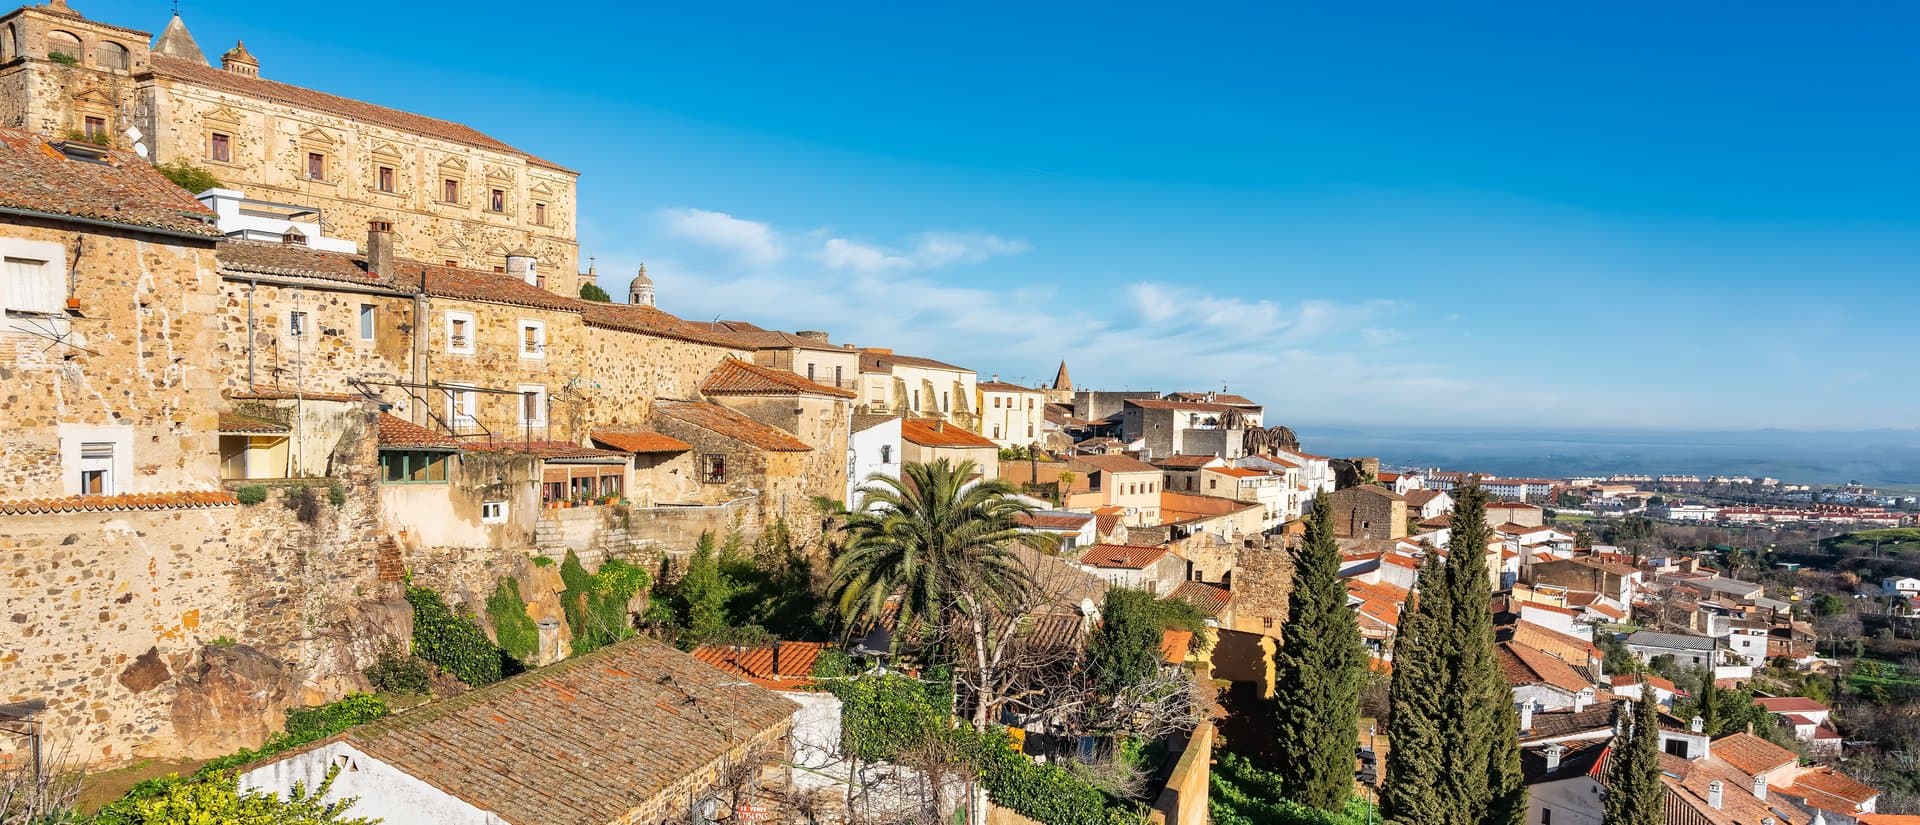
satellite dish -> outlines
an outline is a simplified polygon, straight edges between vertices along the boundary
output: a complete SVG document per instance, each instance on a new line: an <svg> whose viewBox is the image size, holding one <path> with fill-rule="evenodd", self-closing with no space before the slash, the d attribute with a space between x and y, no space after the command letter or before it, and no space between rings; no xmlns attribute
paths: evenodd
<svg viewBox="0 0 1920 825"><path fill-rule="evenodd" d="M127 138L132 141L139 141L143 136L143 132L136 126L129 126L124 133Z"/></svg>
<svg viewBox="0 0 1920 825"><path fill-rule="evenodd" d="M136 142L133 146L134 151L136 155L143 159L147 159L151 153L144 144Z"/></svg>

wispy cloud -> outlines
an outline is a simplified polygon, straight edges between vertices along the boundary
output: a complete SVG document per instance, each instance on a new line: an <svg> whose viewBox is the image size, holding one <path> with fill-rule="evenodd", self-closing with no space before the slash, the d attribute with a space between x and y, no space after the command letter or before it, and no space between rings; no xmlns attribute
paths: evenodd
<svg viewBox="0 0 1920 825"><path fill-rule="evenodd" d="M722 212L691 208L661 209L661 216L669 236L686 240L738 256L741 261L749 265L763 266L778 262L786 254L781 238L767 223L742 219Z"/></svg>
<svg viewBox="0 0 1920 825"><path fill-rule="evenodd" d="M901 250L838 237L827 238L818 253L818 260L828 268L868 274L926 270L957 264L978 263L994 257L1020 255L1030 248L1026 241L1008 239L989 234L941 232L920 233L909 248Z"/></svg>

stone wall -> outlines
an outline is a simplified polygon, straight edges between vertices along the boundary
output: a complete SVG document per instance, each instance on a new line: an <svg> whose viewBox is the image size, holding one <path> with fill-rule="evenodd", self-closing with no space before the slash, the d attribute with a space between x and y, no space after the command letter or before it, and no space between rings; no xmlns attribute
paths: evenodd
<svg viewBox="0 0 1920 825"><path fill-rule="evenodd" d="M593 426L638 427L649 425L653 400L657 398L691 400L700 398L700 387L711 372L729 357L750 359L749 351L628 332L590 325L585 330L583 357L591 369L581 389L593 396Z"/></svg>
<svg viewBox="0 0 1920 825"><path fill-rule="evenodd" d="M217 341L211 323L216 285L211 242L165 239L131 231L92 229L78 234L69 226L27 218L8 218L0 229L0 242L38 244L71 263L70 294L76 311L60 317L0 319L0 407L8 425L0 437L0 499L78 494L77 469L62 477L62 429L89 428L86 440L119 440L116 452L130 451L133 461L111 482L118 492L152 492L211 488L218 482L218 403L213 373L205 364Z"/></svg>
<svg viewBox="0 0 1920 825"><path fill-rule="evenodd" d="M790 523L801 520L795 517L811 512L810 498L823 497L838 500L843 496L847 481L850 404L833 398L777 396L773 397L735 396L714 399L719 403L757 420L792 434L814 448L809 452L801 454L800 467L791 478L775 477L769 480L775 495L796 495L802 500L782 502L777 498L768 502L769 511L785 510Z"/></svg>
<svg viewBox="0 0 1920 825"><path fill-rule="evenodd" d="M1231 581L1233 629L1246 632L1278 637L1283 630L1288 614L1294 564L1292 553L1278 539L1265 542L1250 542L1242 544L1236 555Z"/></svg>
<svg viewBox="0 0 1920 825"><path fill-rule="evenodd" d="M226 392L245 392L257 388L296 388L315 393L355 393L347 380L383 376L408 376L411 372L412 299L372 291L358 292L345 287L321 289L277 283L272 279L242 279L230 277L222 279L219 302L221 383ZM361 340L359 314L361 305L375 306L376 327L374 341ZM307 313L307 332L297 338L290 333L289 314L296 311ZM403 391L389 390L381 394L404 418L407 399Z"/></svg>
<svg viewBox="0 0 1920 825"><path fill-rule="evenodd" d="M1208 823L1208 805L1210 786L1210 770L1215 726L1209 721L1203 723L1193 731L1153 807L1151 821L1160 825L1204 825Z"/></svg>

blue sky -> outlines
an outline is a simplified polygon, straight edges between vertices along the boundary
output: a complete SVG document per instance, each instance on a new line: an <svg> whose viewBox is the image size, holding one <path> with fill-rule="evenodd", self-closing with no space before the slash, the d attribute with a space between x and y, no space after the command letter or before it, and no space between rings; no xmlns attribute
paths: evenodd
<svg viewBox="0 0 1920 825"><path fill-rule="evenodd" d="M1268 402L1277 419L1300 423L1624 427L1911 428L1920 417L1910 316L1919 303L1920 225L1914 10L1898 3L1486 4L961 4L759 3L605 4L334 4L317 16L302 7L188 0L182 14L212 55L244 36L265 76L454 119L583 172L580 240L614 294L643 259L660 285L660 306L691 318L740 318L953 361L1014 381L1046 378L1064 357L1079 384L1171 390L1225 385ZM89 16L159 31L163 6L72 0Z"/></svg>

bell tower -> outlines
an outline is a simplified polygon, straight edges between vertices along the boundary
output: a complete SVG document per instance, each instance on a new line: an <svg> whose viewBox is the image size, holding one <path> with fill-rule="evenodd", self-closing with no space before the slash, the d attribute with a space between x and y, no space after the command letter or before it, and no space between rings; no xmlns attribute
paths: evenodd
<svg viewBox="0 0 1920 825"><path fill-rule="evenodd" d="M647 275L644 263L639 266L637 276L630 282L629 297L629 303L633 305L642 305L651 307L655 305L655 288L652 279Z"/></svg>

